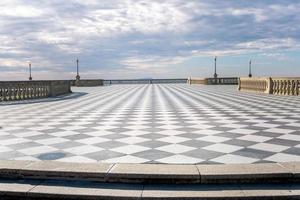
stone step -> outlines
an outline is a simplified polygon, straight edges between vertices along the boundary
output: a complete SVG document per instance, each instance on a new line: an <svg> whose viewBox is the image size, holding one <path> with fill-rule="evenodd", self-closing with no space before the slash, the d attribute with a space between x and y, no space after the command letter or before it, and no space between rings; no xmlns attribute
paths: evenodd
<svg viewBox="0 0 300 200"><path fill-rule="evenodd" d="M300 183L282 184L198 184L133 184L111 183L80 182L72 181L50 181L28 180L6 180L2 179L0 182L0 199L5 199L48 200L53 199L58 200L62 199L66 200L81 199L89 200L102 199L112 199L116 200L121 199L138 199L142 200L161 199L183 199L187 200L191 199L206 200L238 199L242 200L245 199L249 200L256 199L264 200L285 199L300 199Z"/></svg>
<svg viewBox="0 0 300 200"><path fill-rule="evenodd" d="M27 179L50 180L63 180L86 181L93 181L107 183L175 183L193 184L197 183L206 184L245 183L287 183L300 182L300 162L280 163L248 164L213 165L175 165L153 164L88 164L68 163L48 161L41 161L37 162L29 161L0 161L0 178L5 179Z"/></svg>

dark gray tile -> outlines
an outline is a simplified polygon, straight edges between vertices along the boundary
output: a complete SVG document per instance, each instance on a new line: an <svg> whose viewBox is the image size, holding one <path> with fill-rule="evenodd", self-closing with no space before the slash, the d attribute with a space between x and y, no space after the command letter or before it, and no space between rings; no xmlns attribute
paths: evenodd
<svg viewBox="0 0 300 200"><path fill-rule="evenodd" d="M156 140L150 140L152 141L148 141L140 143L138 145L150 148L157 148L163 146L169 145L171 143L168 143Z"/></svg>
<svg viewBox="0 0 300 200"><path fill-rule="evenodd" d="M83 155L86 157L97 160L98 161L103 161L109 159L115 158L127 155L125 154L120 153L113 151L108 150L104 150L102 151L96 152Z"/></svg>
<svg viewBox="0 0 300 200"><path fill-rule="evenodd" d="M238 155L248 157L259 159L263 159L270 156L274 154L273 152L270 152L258 150L247 148L243 148L245 149L242 149L233 153L234 155Z"/></svg>
<svg viewBox="0 0 300 200"><path fill-rule="evenodd" d="M152 149L148 150L141 152L133 154L131 155L146 159L151 160L156 160L171 156L174 154L172 154L167 152L161 151L155 149Z"/></svg>
<svg viewBox="0 0 300 200"><path fill-rule="evenodd" d="M297 141L287 140L276 138L272 139L267 141L269 142L267 143L280 145L287 146L295 146L299 144L299 142Z"/></svg>
<svg viewBox="0 0 300 200"><path fill-rule="evenodd" d="M196 140L188 140L190 141L186 141L179 144L182 145L189 146L191 147L200 148L208 146L214 144L214 143L204 141Z"/></svg>
<svg viewBox="0 0 300 200"><path fill-rule="evenodd" d="M239 146L246 147L256 144L256 142L249 141L236 139L231 139L233 140L229 140L224 142L223 143L231 145L235 145Z"/></svg>
<svg viewBox="0 0 300 200"><path fill-rule="evenodd" d="M182 155L198 158L205 160L209 160L223 155L225 154L223 153L212 151L207 150L203 149L196 149L194 150L183 153L182 154Z"/></svg>

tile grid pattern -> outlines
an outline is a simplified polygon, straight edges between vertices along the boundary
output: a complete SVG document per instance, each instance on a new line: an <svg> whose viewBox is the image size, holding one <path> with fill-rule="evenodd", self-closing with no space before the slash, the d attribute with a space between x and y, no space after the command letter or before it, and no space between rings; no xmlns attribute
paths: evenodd
<svg viewBox="0 0 300 200"><path fill-rule="evenodd" d="M238 92L234 86L207 86L176 84L155 84L151 85L116 85L103 87L85 88L72 88L75 93L87 93L78 97L31 103L11 105L0 104L1 113L0 118L0 159L27 160L55 160L69 162L168 163L182 163L186 164L203 163L248 163L271 162L300 161L300 110L299 97L291 97L259 95Z"/></svg>

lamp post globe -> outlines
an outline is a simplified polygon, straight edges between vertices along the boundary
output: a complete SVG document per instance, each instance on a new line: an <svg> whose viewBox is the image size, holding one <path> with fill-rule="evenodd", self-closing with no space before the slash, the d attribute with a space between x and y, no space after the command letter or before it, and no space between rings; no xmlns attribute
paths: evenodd
<svg viewBox="0 0 300 200"><path fill-rule="evenodd" d="M32 75L31 71L32 65L31 67L31 62L27 62L29 63L29 81L32 81Z"/></svg>

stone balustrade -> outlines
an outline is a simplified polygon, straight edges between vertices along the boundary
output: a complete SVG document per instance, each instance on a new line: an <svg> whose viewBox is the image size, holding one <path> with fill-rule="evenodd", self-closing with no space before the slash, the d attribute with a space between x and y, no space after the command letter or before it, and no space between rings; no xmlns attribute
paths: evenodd
<svg viewBox="0 0 300 200"><path fill-rule="evenodd" d="M188 84L196 84L213 85L237 85L238 83L238 78L236 77L223 77L219 78L189 78L187 81Z"/></svg>
<svg viewBox="0 0 300 200"><path fill-rule="evenodd" d="M71 92L70 83L70 81L0 81L0 101L12 101L23 100L40 98L53 97L69 93Z"/></svg>
<svg viewBox="0 0 300 200"><path fill-rule="evenodd" d="M80 79L82 80L77 81L79 80L71 80L70 83L71 81L71 86L84 87L88 87L103 86L104 83L102 82L105 82L101 79Z"/></svg>
<svg viewBox="0 0 300 200"><path fill-rule="evenodd" d="M272 78L272 90L273 94L282 95L297 95L297 97L300 93L300 77L296 78Z"/></svg>
<svg viewBox="0 0 300 200"><path fill-rule="evenodd" d="M241 91L245 91L261 93L273 94L282 95L299 95L300 91L300 78L298 77L281 77L277 78L267 77L256 77L250 78L246 77L244 78L240 78L239 80L239 84L238 89Z"/></svg>

